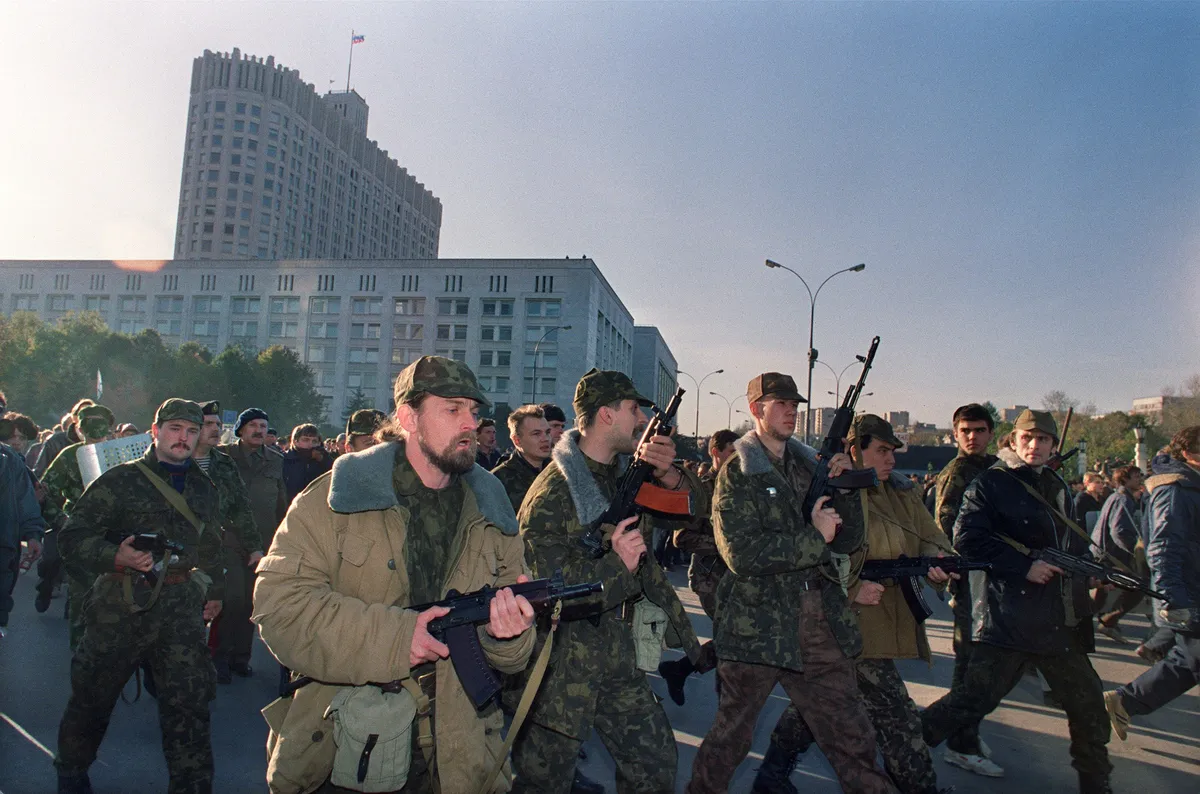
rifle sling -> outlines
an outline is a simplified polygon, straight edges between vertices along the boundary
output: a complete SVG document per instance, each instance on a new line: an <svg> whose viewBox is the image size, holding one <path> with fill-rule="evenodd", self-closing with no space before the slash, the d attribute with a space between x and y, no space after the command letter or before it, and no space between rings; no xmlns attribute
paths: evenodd
<svg viewBox="0 0 1200 794"><path fill-rule="evenodd" d="M172 506L186 519L190 522L200 536L204 535L205 525L193 512L182 495L173 487L165 482L140 460L134 464L146 477Z"/></svg>
<svg viewBox="0 0 1200 794"><path fill-rule="evenodd" d="M998 469L1007 474L1023 486L1029 494L1049 510L1053 518L1057 520L1087 542L1089 546L1094 547L1099 553L1099 559L1107 561L1123 572L1133 575L1133 571L1108 553L1098 544L1093 541L1090 535L1060 511L1038 491L1015 474L1006 468ZM1002 538L1006 537L1002 533L998 533ZM1016 542L1009 539L1011 545ZM1028 556L1028 551L1022 552Z"/></svg>

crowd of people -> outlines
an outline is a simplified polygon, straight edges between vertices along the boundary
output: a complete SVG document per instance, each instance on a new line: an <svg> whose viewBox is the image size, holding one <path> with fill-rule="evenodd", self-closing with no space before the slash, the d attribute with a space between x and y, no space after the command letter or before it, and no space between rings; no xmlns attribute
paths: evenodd
<svg viewBox="0 0 1200 794"><path fill-rule="evenodd" d="M755 793L795 792L789 775L815 742L846 791L931 794L939 788L932 750L945 743L943 761L985 777L1003 777L979 726L1024 675L1040 675L1047 699L1067 712L1071 758L1083 794L1110 791L1109 737L1196 685L1200 663L1200 426L1183 428L1143 471L1126 463L1088 474L1075 492L1056 471L1057 423L1049 412L1025 410L1003 440L983 405L965 404L951 418L958 454L929 484L896 473L897 433L881 416L855 416L843 452L823 462L832 478L852 469L874 469L877 485L823 496L809 513L801 509L820 460L792 435L802 395L789 375L763 372L747 385L752 429L711 435L705 461L679 462L671 436L642 438L649 402L621 372L591 370L575 388L573 429L554 404L520 406L505 419L512 448L502 454L486 396L466 364L428 355L405 368L394 382L395 413L357 410L335 440L305 422L281 440L262 409L242 409L225 444L218 403L172 397L155 412L146 453L85 483L77 455L84 446L140 433L93 400L80 400L54 429L43 430L0 398L0 629L7 628L16 578L37 563L36 610L45 613L63 588L71 654L71 694L61 722L55 759L59 793L90 793L89 771L122 688L140 671L158 700L171 792L210 792L213 774L208 705L219 686L248 675L256 630L279 664L280 697L263 710L269 728L267 785L274 792L600 792L577 768L583 744L595 730L615 762L618 791L671 792L675 789L676 743L667 717L646 676L657 672L680 707L698 678L714 671L718 710L693 762L688 792L723 792L749 751L756 718L777 683L790 698L753 783ZM924 624L897 582L860 577L865 562L927 557L926 585L952 596L955 664L950 691L923 711L912 701L895 661L932 658ZM1128 644L1119 622L1143 604L1141 594L1104 585L1038 558L1048 547L1133 573L1167 598L1148 605L1156 627L1136 648L1151 667L1126 686L1106 692L1090 661L1095 632ZM485 587L494 592L472 665L502 675L502 695L475 703L452 635L435 628L448 608L405 609ZM599 525L631 458L645 462L657 487L691 495L692 517L669 520L645 510L613 525ZM543 617L511 586L560 574L568 584L600 583L601 595ZM701 644L665 571L678 559L689 559L688 580L715 629ZM605 539L599 553L583 539L599 529ZM987 563L963 574L951 562Z"/></svg>

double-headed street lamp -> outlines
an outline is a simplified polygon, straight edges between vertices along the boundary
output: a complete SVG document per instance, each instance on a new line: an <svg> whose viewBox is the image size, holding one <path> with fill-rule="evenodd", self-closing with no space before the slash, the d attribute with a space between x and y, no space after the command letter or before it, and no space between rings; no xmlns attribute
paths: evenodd
<svg viewBox="0 0 1200 794"><path fill-rule="evenodd" d="M818 287L815 292L811 289L803 277L797 272L789 267L768 259L764 261L768 268L780 268L786 270L796 276L804 285L810 297L810 330L808 356L808 376L806 397L811 399L812 393L812 375L818 353L814 348L814 320L816 299L824 285L831 279L840 273L851 272L860 272L864 270L866 265L862 263L836 271L828 276ZM805 410L805 442L810 444L811 428L811 410Z"/></svg>
<svg viewBox="0 0 1200 794"><path fill-rule="evenodd" d="M731 401L723 395L711 390L709 394L713 396L718 396L726 402L727 406L727 428L731 428L732 424L732 404L737 402L738 399L746 399L745 395L740 395L736 397Z"/></svg>
<svg viewBox="0 0 1200 794"><path fill-rule="evenodd" d="M698 439L699 405L699 400L702 383L713 374L720 374L724 372L724 368L710 372L705 375L698 381L691 375L681 370L676 371L678 375L684 375L693 381L695 385L696 396L695 431L695 438Z"/></svg>
<svg viewBox="0 0 1200 794"><path fill-rule="evenodd" d="M827 368L834 374L836 387L834 392L830 392L838 397L839 401L842 397L840 383L841 376L851 367L862 363L857 361L852 362L842 369L841 372L837 372L829 365L824 361L818 359L816 363L819 363Z"/></svg>
<svg viewBox="0 0 1200 794"><path fill-rule="evenodd" d="M547 329L536 342L533 354L532 389L532 398L531 403L537 406L537 395L538 385L537 381L538 355L540 345L550 333L561 330L566 331L571 330L572 325L565 325L563 326L554 326Z"/></svg>

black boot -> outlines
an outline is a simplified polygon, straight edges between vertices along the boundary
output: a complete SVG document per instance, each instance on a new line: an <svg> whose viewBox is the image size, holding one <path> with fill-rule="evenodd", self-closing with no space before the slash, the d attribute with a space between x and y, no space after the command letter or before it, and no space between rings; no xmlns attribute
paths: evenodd
<svg viewBox="0 0 1200 794"><path fill-rule="evenodd" d="M687 678L695 669L689 658L685 656L677 660L670 660L661 662L658 668L658 673L667 684L669 696L676 705L681 706L685 704L685 697L684 685Z"/></svg>
<svg viewBox="0 0 1200 794"><path fill-rule="evenodd" d="M230 664L228 660L224 658L219 658L213 662L216 672L216 679L218 684L227 685L232 683L232 674Z"/></svg>
<svg viewBox="0 0 1200 794"><path fill-rule="evenodd" d="M752 794L798 794L798 789L790 782L790 776L798 757L798 753L785 750L772 743L768 748L754 782L752 789Z"/></svg>
<svg viewBox="0 0 1200 794"><path fill-rule="evenodd" d="M1113 790L1108 776L1100 774L1080 772L1078 775L1079 779L1079 788L1080 794L1113 794Z"/></svg>
<svg viewBox="0 0 1200 794"><path fill-rule="evenodd" d="M576 769L571 789L571 794L603 794L606 790L604 786L588 778L580 771Z"/></svg>
<svg viewBox="0 0 1200 794"><path fill-rule="evenodd" d="M57 794L93 794L93 790L91 786L88 776L86 772L78 775L69 775L60 773L58 777Z"/></svg>

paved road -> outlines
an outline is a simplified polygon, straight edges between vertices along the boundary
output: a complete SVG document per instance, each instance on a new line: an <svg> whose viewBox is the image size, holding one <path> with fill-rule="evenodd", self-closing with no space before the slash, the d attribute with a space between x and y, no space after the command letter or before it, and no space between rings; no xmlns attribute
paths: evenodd
<svg viewBox="0 0 1200 794"><path fill-rule="evenodd" d="M0 794L42 794L54 790L54 773L49 759L56 742L57 725L66 701L69 663L66 626L58 599L46 615L33 611L33 580L26 575L18 585L9 637L0 644ZM1063 713L1042 705L1038 681L1026 678L984 725L983 734L1008 775L999 781L979 778L937 762L941 785L955 784L960 793L1075 791L1075 774L1069 765L1067 726ZM1115 791L1166 794L1200 792L1200 695L1194 690L1156 714L1141 719L1126 743L1114 739L1110 747L1115 768ZM257 710L272 699L277 679L276 664L260 643L253 659L255 675L220 688L213 710L216 794L246 794L263 791L265 726ZM166 791L166 779L154 702L145 696L137 703L119 704L91 775L97 794L137 794ZM697 748L716 710L712 674L689 681L687 706L680 708L665 701L679 747L678 788L681 792ZM948 609L934 602L938 611L928 624L935 664L903 663L902 670L915 700L924 706L945 692L953 668ZM750 758L740 767L731 791L747 793L774 722L787 703L778 688L760 718ZM1129 649L1104 640L1093 660L1107 686L1126 681L1145 668ZM839 790L823 757L814 748L792 776L802 791L822 794ZM700 635L707 637L712 629L679 570L671 575ZM612 788L612 764L601 746L592 740L584 770ZM1128 634L1140 636L1148 623L1140 617L1130 621ZM665 685L654 677L653 688L665 696Z"/></svg>

